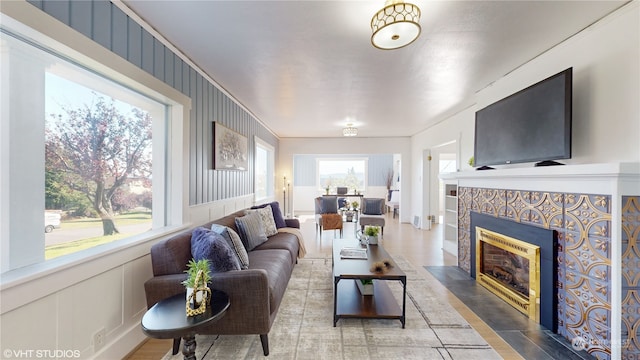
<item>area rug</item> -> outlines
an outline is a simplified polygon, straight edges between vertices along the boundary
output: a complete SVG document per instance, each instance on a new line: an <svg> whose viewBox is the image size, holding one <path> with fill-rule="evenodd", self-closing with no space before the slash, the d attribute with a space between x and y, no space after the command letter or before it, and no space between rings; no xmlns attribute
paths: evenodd
<svg viewBox="0 0 640 360"><path fill-rule="evenodd" d="M403 257L394 257L394 261L407 275L406 325L403 330L399 320L355 319L340 319L333 328L333 288L330 258L307 258L300 260L295 267L278 314L269 334L270 359L347 359L351 360L362 359L444 359L485 360L501 358L461 316L429 286L424 277ZM258 335L235 336L197 336L196 359L265 359ZM389 285L400 304L403 288L399 282L388 281ZM170 352L162 359L169 360L182 359L182 354L171 356Z"/></svg>

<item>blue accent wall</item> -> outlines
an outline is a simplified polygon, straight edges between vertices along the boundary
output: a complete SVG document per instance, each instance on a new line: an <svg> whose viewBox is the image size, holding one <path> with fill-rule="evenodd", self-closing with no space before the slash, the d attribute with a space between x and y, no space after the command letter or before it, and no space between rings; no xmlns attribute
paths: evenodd
<svg viewBox="0 0 640 360"><path fill-rule="evenodd" d="M279 142L278 138L274 135L249 113L194 69L111 2L105 0L83 1L60 0L38 1L29 0L29 3L81 33L187 96L191 98L192 104L190 115L189 154L189 205L195 205L232 197L248 195L254 192L254 173L253 164L255 148L254 136L257 136L274 147L277 154ZM212 121L217 121L247 137L249 165L248 171L212 171Z"/></svg>

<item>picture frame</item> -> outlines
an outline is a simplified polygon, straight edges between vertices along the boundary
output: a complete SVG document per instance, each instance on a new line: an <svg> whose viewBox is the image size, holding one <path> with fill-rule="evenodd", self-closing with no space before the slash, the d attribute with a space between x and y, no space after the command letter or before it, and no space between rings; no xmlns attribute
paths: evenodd
<svg viewBox="0 0 640 360"><path fill-rule="evenodd" d="M235 131L217 122L213 121L213 133L212 137L213 141L212 147L213 157L213 170L233 170L246 171L248 168L248 142L246 137Z"/></svg>

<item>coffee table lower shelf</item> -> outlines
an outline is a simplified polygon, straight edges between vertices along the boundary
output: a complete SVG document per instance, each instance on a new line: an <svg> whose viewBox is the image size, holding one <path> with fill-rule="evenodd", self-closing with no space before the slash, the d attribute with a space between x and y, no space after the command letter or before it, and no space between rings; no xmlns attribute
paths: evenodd
<svg viewBox="0 0 640 360"><path fill-rule="evenodd" d="M403 329L405 326L405 315L403 310L398 304L389 287L386 282L392 280L373 280L374 284L374 294L366 296L360 293L355 282L360 280L335 278L334 300L334 328L339 319L344 318L357 318L396 319L400 320Z"/></svg>

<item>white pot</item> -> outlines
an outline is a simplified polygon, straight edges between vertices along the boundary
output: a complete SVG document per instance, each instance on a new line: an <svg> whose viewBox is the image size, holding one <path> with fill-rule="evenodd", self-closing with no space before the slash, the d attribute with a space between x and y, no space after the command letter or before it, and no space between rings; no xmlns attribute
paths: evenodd
<svg viewBox="0 0 640 360"><path fill-rule="evenodd" d="M374 291L373 286L373 284L365 284L367 285L362 284L361 280L360 279L356 279L353 281L355 281L358 287L358 288L362 295L373 295Z"/></svg>
<svg viewBox="0 0 640 360"><path fill-rule="evenodd" d="M368 244L373 245L377 245L378 243L378 236L368 236Z"/></svg>
<svg viewBox="0 0 640 360"><path fill-rule="evenodd" d="M203 296L204 298L205 291L204 291L201 290L196 293L195 298L196 306L198 306L203 300ZM186 300L188 301L190 296L192 293L194 289L190 287L187 287Z"/></svg>

